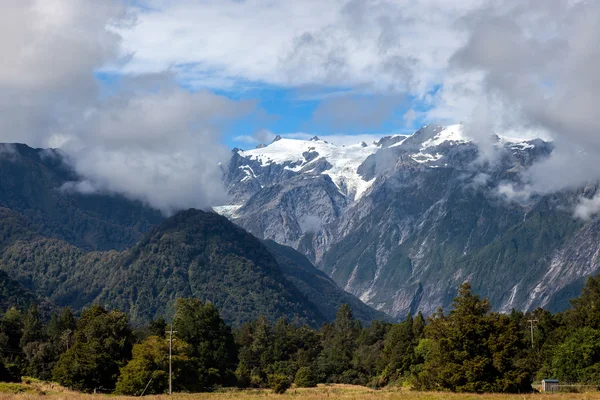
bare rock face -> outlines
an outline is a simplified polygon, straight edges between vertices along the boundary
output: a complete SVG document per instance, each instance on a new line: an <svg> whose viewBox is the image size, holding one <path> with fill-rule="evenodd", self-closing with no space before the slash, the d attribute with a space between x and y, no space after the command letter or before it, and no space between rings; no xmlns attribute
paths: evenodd
<svg viewBox="0 0 600 400"><path fill-rule="evenodd" d="M236 151L224 173L224 179L233 203L222 208L232 220L259 237L293 247L305 255L340 286L370 305L395 317L417 312L431 313L439 307L448 307L460 283L469 280L478 293L489 298L498 311L509 311L513 308L527 310L542 306L555 310L567 308L569 297L576 297L587 276L598 272L599 266L600 221L579 221L572 216L573 206L581 194L592 197L597 187L534 198L525 203L510 202L499 193L499 185L520 184L520 173L552 152L553 144L538 140L518 140L495 137L499 158L493 164L478 162L479 148L464 135L461 126L432 126L422 128L409 137L399 135L386 137L370 145L338 146L314 138L310 141L281 139L264 148L247 151Z"/></svg>

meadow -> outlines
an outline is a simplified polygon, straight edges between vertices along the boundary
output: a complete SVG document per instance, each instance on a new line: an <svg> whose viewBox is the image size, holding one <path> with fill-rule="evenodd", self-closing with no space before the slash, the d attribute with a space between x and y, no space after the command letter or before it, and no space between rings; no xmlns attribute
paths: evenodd
<svg viewBox="0 0 600 400"><path fill-rule="evenodd" d="M328 400L339 399L356 400L363 399L386 400L434 400L438 399L459 400L510 400L514 399L527 400L600 400L600 392L596 391L579 393L566 393L544 394L540 393L520 394L465 394L445 392L422 392L398 388L391 388L375 390L360 386L338 385L320 385L316 388L293 388L282 394L276 394L266 389L225 390L220 392L190 394L176 393L171 396L165 395L145 396L144 400L165 400L169 399L180 400L228 400L235 399L248 400L271 399L289 399ZM35 381L25 384L0 384L0 400L99 400L103 399L118 400L134 400L134 396L120 396L101 394L86 394L70 391L58 385L44 382Z"/></svg>

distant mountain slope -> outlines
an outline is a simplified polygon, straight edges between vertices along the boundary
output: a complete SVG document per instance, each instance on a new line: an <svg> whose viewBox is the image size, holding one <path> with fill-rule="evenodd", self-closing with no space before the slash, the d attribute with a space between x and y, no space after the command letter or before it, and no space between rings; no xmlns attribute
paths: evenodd
<svg viewBox="0 0 600 400"><path fill-rule="evenodd" d="M31 304L38 304L38 298L14 280L9 278L6 272L0 270L0 316L9 309L15 307L22 310L26 310Z"/></svg>
<svg viewBox="0 0 600 400"><path fill-rule="evenodd" d="M129 313L135 323L147 322L151 318L171 314L174 301L179 297L194 297L213 302L227 321L235 324L265 316L272 321L284 316L293 322L317 326L332 319L331 308L337 309L343 302L349 302L366 321L372 317L380 319L380 315L338 288L331 281L309 264L301 266L304 281L313 283L324 280L321 287L331 291L318 299L327 298L326 304L307 298L304 288L296 285L299 281L291 273L297 265L290 263L281 266L268 248L253 236L217 214L191 210L179 213L157 226L132 248L124 251L88 252L58 239L48 238L36 232L24 217L8 209L0 209L0 232L4 234L0 247L0 268L26 288L60 305L79 309L95 302L119 308Z"/></svg>
<svg viewBox="0 0 600 400"><path fill-rule="evenodd" d="M235 324L255 319L262 315L273 321L285 315L294 322L319 325L326 320L314 305L310 302L290 283L286 280L274 257L256 238L219 215L195 210L189 210L172 216L154 229L138 244L122 255L114 265L115 270L98 300L130 311L132 318L137 321L147 320L158 313L162 315L177 297L194 297L210 301L218 307L223 318Z"/></svg>
<svg viewBox="0 0 600 400"><path fill-rule="evenodd" d="M139 240L144 232L164 218L159 212L144 206L139 202L129 200L121 196L90 194L83 195L72 191L65 190L66 183L80 179L65 161L65 155L59 151L50 149L34 149L22 144L0 144L0 205L19 212L41 232L50 237L56 237L82 248L100 250L123 249L132 245Z"/></svg>
<svg viewBox="0 0 600 400"><path fill-rule="evenodd" d="M286 278L292 282L308 300L315 305L328 321L333 321L341 304L347 304L352 308L354 317L364 323L376 320L384 320L393 321L391 317L368 306L352 295L339 288L333 280L323 272L314 267L306 257L292 248L278 244L270 240L263 242L276 258Z"/></svg>

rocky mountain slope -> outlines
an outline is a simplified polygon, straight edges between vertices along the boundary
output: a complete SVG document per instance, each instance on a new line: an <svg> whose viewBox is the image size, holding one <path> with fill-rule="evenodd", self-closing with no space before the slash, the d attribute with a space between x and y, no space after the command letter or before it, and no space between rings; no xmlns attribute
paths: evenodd
<svg viewBox="0 0 600 400"><path fill-rule="evenodd" d="M598 271L597 221L585 222L572 217L573 204L580 195L593 196L597 187L533 198L525 203L509 201L499 189L507 184L520 184L520 172L549 155L553 149L552 143L492 136L498 156L495 162L481 161L478 148L464 133L461 125L445 127L431 125L421 129L411 136L390 136L372 144L341 147L315 139L311 141L281 139L268 146L248 151L235 150L230 164L223 172L233 203L216 209L257 236L296 248L345 289L369 304L396 317L420 310L429 314L439 306L448 306L459 284L469 279L477 292L490 298L499 310L530 309L541 306L557 309L565 308L571 295L581 288L584 277Z"/></svg>

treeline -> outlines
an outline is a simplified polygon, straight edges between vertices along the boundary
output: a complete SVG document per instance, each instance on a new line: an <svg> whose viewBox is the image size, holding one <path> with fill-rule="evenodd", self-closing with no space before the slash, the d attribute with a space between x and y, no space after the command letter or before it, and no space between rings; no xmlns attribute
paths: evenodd
<svg viewBox="0 0 600 400"><path fill-rule="evenodd" d="M473 294L468 283L462 285L449 313L438 312L426 319L420 313L396 324L375 321L366 327L354 319L350 307L344 305L339 309L335 321L318 330L292 324L284 318L272 325L264 317L233 329L225 323L214 306L195 299L178 299L172 324L175 331L172 351L173 390L180 392L208 391L227 386L262 388L266 386L283 393L291 384L309 388L320 383L345 383L381 387L389 385L405 385L421 390L447 390L461 392L529 392L533 381L552 377L568 383L600 384L600 277L590 278L580 298L573 300L571 310L554 314L539 308L529 314L515 311L508 314L492 312L489 302ZM0 345L2 350L0 380L17 381L23 375L54 381L76 390L112 392L132 395L165 393L168 389L169 326L162 318L134 331L125 314L95 306L85 310L78 319L67 309L53 316L47 324L42 322L37 307L33 305L23 313L14 308L7 310L1 320ZM535 326L532 342L530 323Z"/></svg>

